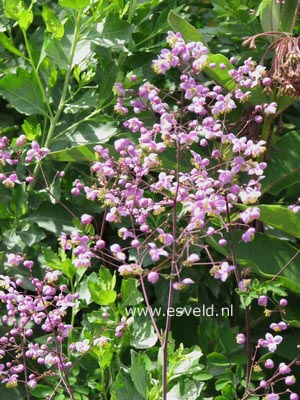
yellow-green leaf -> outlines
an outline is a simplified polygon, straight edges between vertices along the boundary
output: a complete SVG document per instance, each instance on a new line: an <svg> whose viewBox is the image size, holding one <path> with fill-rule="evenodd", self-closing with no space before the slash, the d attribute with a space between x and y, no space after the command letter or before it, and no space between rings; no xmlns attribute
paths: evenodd
<svg viewBox="0 0 300 400"><path fill-rule="evenodd" d="M20 27L23 31L27 31L27 30L31 24L33 20L33 15L32 11L26 9L22 11L19 17L18 22Z"/></svg>
<svg viewBox="0 0 300 400"><path fill-rule="evenodd" d="M47 31L55 34L56 39L61 39L64 35L64 27L56 17L54 12L45 4L43 6L42 15L46 28Z"/></svg>

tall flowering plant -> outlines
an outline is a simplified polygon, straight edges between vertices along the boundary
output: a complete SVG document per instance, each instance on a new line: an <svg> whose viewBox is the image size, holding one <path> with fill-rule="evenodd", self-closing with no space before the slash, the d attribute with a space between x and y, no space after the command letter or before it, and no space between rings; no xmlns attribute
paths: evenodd
<svg viewBox="0 0 300 400"><path fill-rule="evenodd" d="M184 290L195 283L189 275L189 267L193 266L206 269L213 278L225 282L232 274L241 292L247 291L248 282L241 274L237 263L232 235L232 230L237 228L241 231L240 240L244 242L252 241L256 231L253 221L260 217L260 210L255 205L261 195L261 184L267 164L263 161L267 142L252 137L247 127L260 124L277 110L277 104L273 101L254 106L246 122L242 126L238 117L244 103L251 98L252 90L258 87L267 89L271 83L265 68L248 58L241 67L235 68L235 59L231 59L231 68L223 64L209 63L209 49L200 42L185 42L181 34L169 32L167 38L168 48L163 49L151 65L156 74L165 75L170 72L175 79L162 89L148 82L143 82L139 87L135 84L137 77L133 75L128 89L119 82L113 87L118 97L115 111L123 116L133 113L123 124L130 133L115 141L112 149L98 145L94 148L97 159L92 165L93 182L88 186L77 180L73 185L72 193L77 196L83 191L90 201L100 201L105 211L101 231L93 245L93 254L84 251L73 261L75 265L89 267L93 257L108 260L110 265L116 268L121 276L135 276L140 282L146 304L151 309L144 279L155 285L161 279L169 280L168 308L172 307L174 291ZM164 330L160 332L154 316L149 312L163 352L163 370L162 375L163 399L167 399L167 375L169 334L171 327L171 315L167 316ZM216 83L205 79L204 68L216 69L227 70L233 81L233 90L229 91ZM121 241L110 244L105 243L105 228L106 224L116 224ZM228 246L230 257L216 260L211 250L209 243L220 248ZM263 347L276 346L280 342L269 335L267 339L260 342ZM248 367L249 377L253 370L250 357ZM244 211L237 211L239 203Z"/></svg>
<svg viewBox="0 0 300 400"><path fill-rule="evenodd" d="M72 400L76 398L72 385L72 372L88 352L100 362L103 398L107 399L110 385L106 372L114 354L121 358L122 349L127 347L133 318L126 318L124 309L141 301L137 288L139 284L159 344L162 367L159 390L152 391L153 399L171 397L169 381L175 367L170 368L170 354L184 360L186 353L180 348L174 353L170 346L172 314L168 312L162 329L151 309L149 286L164 282L168 289L167 308L172 308L176 294L188 292L197 283L200 273L208 276L213 285L217 279L220 284L231 281L245 311L246 330L237 334L236 341L239 346L246 344L247 358L246 380L241 377L235 397L243 392L243 399L253 398L276 399L282 394L296 400L299 396L288 388L296 382L292 369L298 361L298 356L289 364L281 363L276 368L271 354L266 358L265 352L274 353L282 342L281 332L288 328L285 318L286 299L281 299L277 305L282 319L269 325L272 331L257 339L253 352L250 335L250 304L255 297L267 317L276 311L267 308L269 290L280 296L286 294L274 284L262 285L247 278L250 270L241 268L236 253L236 232L240 243L250 243L255 237L260 210L257 203L262 194L261 185L267 165L265 155L267 143L256 135L260 125L277 114L278 106L272 97L260 104L252 101L252 93L259 89L269 95L272 82L265 68L249 57L240 68L235 66L236 60L232 58L229 64L212 62L208 48L202 42L185 42L181 34L169 32L167 38L168 48L163 49L151 65L155 73L166 77L161 88L132 74L128 84L116 83L113 89L118 98L114 109L124 120L125 133L110 145L95 145L95 160L91 166L91 183L76 179L70 192L74 197L83 194L89 200L100 203L103 213L102 226L96 231L97 218L85 212L75 222L77 228L70 233L61 232L59 257L48 249L44 250L44 262L60 271L47 270L43 279L34 277L34 262L23 254L10 253L7 257L6 268L24 266L28 271L27 281L0 276L0 297L6 308L2 320L8 331L0 338L1 356L10 359L0 364L1 382L12 389L23 379L28 400L41 380L48 379L55 388L49 398L54 398L60 385ZM37 162L45 178L41 162L52 152L33 140L28 150L26 137L22 135L12 143L3 135L0 141L0 162L5 167L0 176L0 181L9 190L28 184L31 190L37 177L30 172L30 165ZM93 301L101 307L101 312L88 312L81 328L74 329L76 316L80 308L88 307ZM205 76L216 69L227 73L231 80L226 87ZM109 224L118 231L119 240L108 240L106 229ZM121 297L116 292L116 271L129 285L121 285ZM99 278L89 271L100 262L114 271L113 276L106 268L100 267ZM40 344L33 338L37 329L50 336ZM199 349L188 354L198 360L201 354ZM246 120L240 117L251 100ZM117 377L112 390L118 393L120 383ZM136 297L132 303L121 298L130 297L132 291ZM64 171L56 173L54 180L64 178ZM256 374L263 370L268 372L258 379ZM138 392L144 393L139 384L134 382ZM299 211L296 204L291 207L295 214ZM225 383L217 381L216 390ZM56 199L47 184L47 192ZM283 383L286 387L277 390ZM255 386L252 380L260 382ZM213 363L214 355L209 360Z"/></svg>

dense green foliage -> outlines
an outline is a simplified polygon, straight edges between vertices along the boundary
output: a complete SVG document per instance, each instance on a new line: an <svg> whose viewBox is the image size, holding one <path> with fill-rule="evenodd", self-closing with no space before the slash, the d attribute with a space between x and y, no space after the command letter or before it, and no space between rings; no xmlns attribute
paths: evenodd
<svg viewBox="0 0 300 400"><path fill-rule="evenodd" d="M1 395L8 399L66 399L159 400L176 400L277 399L269 396L273 389L284 399L297 400L290 393L300 393L299 381L289 389L276 369L263 369L264 362L271 357L275 364L284 363L291 366L290 375L299 376L298 354L300 318L299 302L300 286L300 214L297 208L300 191L299 45L298 4L296 0L277 1L231 0L190 1L90 0L2 0L0 4L0 131L0 285L2 326L0 336L17 338L8 352L6 341L0 341ZM163 279L152 283L137 274L122 275L118 271L120 261L111 250L92 257L83 266L76 264L76 245L87 242L92 251L97 240L103 239L108 247L122 242L119 229L131 226L129 220L107 221L109 201L104 202L91 164L98 160L93 147L100 144L109 150L116 164L119 156L114 146L115 140L129 139L138 144L138 135L125 128L123 123L135 114L117 113L115 105L120 94L114 83L121 82L128 93L135 93L139 85L149 82L169 94L175 114L183 102L175 90L181 74L172 70L157 76L151 66L162 48L168 31L181 32L185 42L201 42L208 47L207 61L199 73L199 81L211 88L219 84L225 96L239 86L228 73L233 56L241 66L249 57L266 67L266 76L272 78L272 87L259 85L250 89L251 95L228 115L217 116L229 132L240 133L254 142L265 140L266 153L257 155L258 162L267 164L257 202L236 201L225 211L223 221L211 212L209 224L217 231L226 228L222 237L227 242L222 245L214 235L194 234L190 250L200 253L201 264L183 268L183 278L191 278L194 284L184 286L170 294L170 281L175 275L170 259L161 264L147 254L143 259L143 271L160 271ZM57 308L58 294L76 293L59 315L70 329L64 337L60 326L51 325L48 331L33 318L25 328L33 331L27 337L22 330L12 333L21 316L14 314L5 319L10 307L17 307L19 301L16 292L35 299L47 318ZM287 324L282 343L274 353L256 345L269 330L270 324L282 320ZM188 173L192 168L191 162L178 156L171 145L160 157L161 165L166 171ZM166 309L170 305L174 308L201 308L201 315L176 315L169 319L165 314L150 318L149 313L128 315L128 310ZM213 278L206 265L224 262L234 263L244 287L234 280L234 273L227 281ZM25 361L30 342L55 347L50 356L57 356L59 361L39 362L39 355ZM239 213L254 207L259 209L259 216L248 224L258 232L249 240L240 240L247 224L238 223ZM261 124L249 123L255 107L274 102L278 105L275 112L265 114ZM162 208L150 218L156 230L171 218L167 210ZM222 166L233 157L230 147L224 150L216 138L213 150L220 149ZM184 230L185 210L175 206L176 231ZM141 119L151 126L159 119L157 113L144 110ZM125 252L132 262L138 260L138 252L128 239ZM20 371L18 381L6 381L19 361L26 369ZM191 143L191 149L203 157L210 157L209 151ZM83 187L98 190L96 201L89 201ZM34 277L51 289L48 295L33 282ZM262 296L269 296L268 308L259 306L256 301ZM213 306L218 316L203 315L203 308ZM246 345L236 343L236 335L246 334ZM158 170L150 171L148 185L157 178ZM272 383L265 392L259 385L263 379ZM246 172L242 171L239 176L243 185L247 185ZM256 35L255 42L242 45L244 39ZM159 202L159 189L151 194L153 202ZM57 277L44 278L49 271L58 271ZM86 223L82 218L85 213L94 217ZM34 267L26 267L24 260L33 260ZM289 54L296 54L291 64L287 65ZM282 298L288 298L288 307L279 303ZM53 294L51 290L62 285L66 287ZM6 296L9 291L16 296L13 301ZM274 74L274 61L278 67L279 77ZM130 109L130 101L124 97L124 105ZM73 190L82 183L77 196ZM212 169L221 168L215 160ZM32 388L23 382L33 381Z"/></svg>

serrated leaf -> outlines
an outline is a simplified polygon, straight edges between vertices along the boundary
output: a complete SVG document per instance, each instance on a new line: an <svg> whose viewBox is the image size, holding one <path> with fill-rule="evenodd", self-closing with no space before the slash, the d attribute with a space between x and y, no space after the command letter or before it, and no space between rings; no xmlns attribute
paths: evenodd
<svg viewBox="0 0 300 400"><path fill-rule="evenodd" d="M73 9L80 10L90 5L90 0L59 0L60 5L64 7L72 8Z"/></svg>
<svg viewBox="0 0 300 400"><path fill-rule="evenodd" d="M7 74L4 78L0 80L0 93L5 99L9 101L11 105L21 113L28 115L32 115L36 114L47 115L45 109L43 101L43 97L35 78L32 72L31 73L21 68L17 68L16 74Z"/></svg>
<svg viewBox="0 0 300 400"><path fill-rule="evenodd" d="M56 17L54 12L45 4L43 4L42 16L45 24L46 26L46 30L49 32L55 33L55 37L60 40L64 35L64 27Z"/></svg>
<svg viewBox="0 0 300 400"><path fill-rule="evenodd" d="M29 117L25 119L23 124L22 125L23 132L25 133L26 137L29 141L36 140L41 136L42 132L40 124L38 122L36 117Z"/></svg>
<svg viewBox="0 0 300 400"><path fill-rule="evenodd" d="M101 82L99 86L99 94L100 98L99 105L101 106L105 104L108 100L112 98L113 94L112 90L113 86L116 81L117 72L118 70L116 65L115 62L111 62L105 69Z"/></svg>

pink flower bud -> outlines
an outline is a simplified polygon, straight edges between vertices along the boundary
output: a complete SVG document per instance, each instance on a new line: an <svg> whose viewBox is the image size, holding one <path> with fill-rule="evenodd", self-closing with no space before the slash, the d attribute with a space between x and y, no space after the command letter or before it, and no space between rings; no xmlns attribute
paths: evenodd
<svg viewBox="0 0 300 400"><path fill-rule="evenodd" d="M239 333L238 335L237 333L236 339L236 343L241 345L245 343L246 342L246 338L244 334L243 333Z"/></svg>
<svg viewBox="0 0 300 400"><path fill-rule="evenodd" d="M291 376L287 376L285 379L285 384L288 385L292 385L296 383L296 379L294 375L289 375Z"/></svg>
<svg viewBox="0 0 300 400"><path fill-rule="evenodd" d="M268 301L268 297L263 295L259 297L258 300L258 305L260 306L264 306L264 307L266 306Z"/></svg>
<svg viewBox="0 0 300 400"><path fill-rule="evenodd" d="M152 283L153 284L157 283L160 278L160 276L158 272L154 271L153 271L151 272L147 275L147 277L148 281Z"/></svg>
<svg viewBox="0 0 300 400"><path fill-rule="evenodd" d="M285 299L281 299L280 302L280 306L285 307L288 305L288 301Z"/></svg>
<svg viewBox="0 0 300 400"><path fill-rule="evenodd" d="M80 219L81 219L81 223L84 225L87 225L91 223L93 219L93 217L92 216L87 214L83 214Z"/></svg>
<svg viewBox="0 0 300 400"><path fill-rule="evenodd" d="M274 363L272 359L267 359L264 364L265 368L271 369L274 368Z"/></svg>

